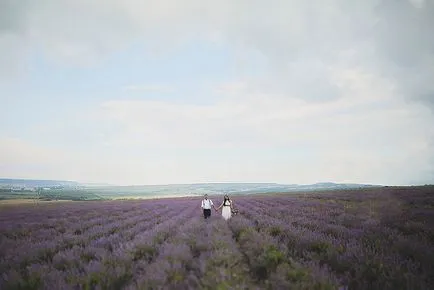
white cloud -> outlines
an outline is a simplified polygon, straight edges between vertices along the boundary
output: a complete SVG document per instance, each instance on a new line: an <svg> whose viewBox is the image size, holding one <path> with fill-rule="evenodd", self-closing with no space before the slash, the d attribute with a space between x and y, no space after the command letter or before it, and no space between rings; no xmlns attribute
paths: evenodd
<svg viewBox="0 0 434 290"><path fill-rule="evenodd" d="M58 50L61 56L64 49L58 47L89 47L76 53L84 57L90 51L101 53L118 48L121 41L132 41L139 37L145 37L151 42L177 41L196 36L222 39L236 45L241 45L246 49L256 48L270 58L276 60L275 64L286 64L285 60L294 60L314 54L323 59L333 57L338 53L349 49L364 50L371 44L376 45L370 38L376 32L378 21L383 19L398 21L394 16L404 16L404 24L396 23L386 32L397 32L411 21L412 26L402 33L404 37L424 37L419 33L412 36L413 31L421 26L432 11L432 4L427 3L424 12L413 11L409 5L394 3L395 10L386 9L384 1L368 1L348 3L336 0L327 2L319 1L286 1L276 0L269 3L258 1L205 1L191 0L180 3L174 0L158 1L90 1L39 1L37 5L31 1L21 1L18 5L15 1L5 0L2 17L4 21L2 30L8 33L14 33L41 43L49 50ZM424 27L423 34L429 33L429 27ZM70 56L70 49L66 49L65 57ZM415 43L406 46L415 48L419 45ZM412 21L407 16L412 14L416 16ZM376 36L381 36L384 31L380 30Z"/></svg>
<svg viewBox="0 0 434 290"><path fill-rule="evenodd" d="M174 92L174 88L170 86L166 85L146 84L137 84L135 85L127 85L122 88L126 91L133 92L150 92L165 93L169 93Z"/></svg>
<svg viewBox="0 0 434 290"><path fill-rule="evenodd" d="M49 176L53 174L53 172L61 179L69 179L69 177L63 172L68 166L70 160L69 156L62 151L31 143L15 138L2 137L0 140L0 176L7 177L36 178L46 179Z"/></svg>
<svg viewBox="0 0 434 290"><path fill-rule="evenodd" d="M417 8L423 8L425 5L425 0L409 0L409 2Z"/></svg>
<svg viewBox="0 0 434 290"><path fill-rule="evenodd" d="M106 131L101 142L106 142L109 146L94 146L99 150L79 152L75 150L68 152L39 147L16 140L0 140L2 175L15 174L38 177L50 173L53 177L89 181L109 182L122 184L221 181L269 181L306 183L329 180L345 182L360 182L402 184L429 178L428 172L432 167L427 157L432 155L428 137L434 133L427 120L432 120L430 113L424 108L417 105L409 106L402 102L383 96L384 107L373 110L369 107L373 100L360 100L355 106L343 98L321 106L302 101L298 99L252 98L252 102L247 104L241 99L226 99L213 105L206 106L175 104L164 102L114 100L103 104L99 111L93 113L95 122L118 124L123 130ZM15 165L21 165L20 169L10 170ZM45 164L45 169L40 170L39 164ZM33 169L25 166L34 165Z"/></svg>
<svg viewBox="0 0 434 290"><path fill-rule="evenodd" d="M334 78L339 82L343 97L326 103L313 103L294 97L254 93L254 84L235 82L215 88L224 95L221 100L212 105L195 105L177 104L161 101L142 101L114 100L104 103L98 115L105 120L116 121L123 125L122 133L111 135L109 142L114 148L140 148L144 151L159 147L163 150L208 149L208 154L232 149L260 151L285 150L280 163L276 160L262 159L254 155L241 155L239 160L223 155L225 162L213 159L203 165L194 155L188 161L182 157L173 157L175 161L179 161L185 171L201 168L203 172L194 176L203 176L212 171L215 178L251 178L251 180L269 178L289 182L292 178L302 182L314 182L318 180L336 180L344 182L370 182L399 184L408 180L418 180L428 178L433 163L427 158L433 156L430 144L434 131L430 125L434 118L426 108L417 104L409 104L394 96L395 90L386 80L376 79L359 71L335 72ZM257 160L260 164L249 166ZM299 157L293 155L298 151Z"/></svg>
<svg viewBox="0 0 434 290"><path fill-rule="evenodd" d="M50 57L62 62L89 65L112 52L126 47L133 42L141 41L157 54L177 49L179 45L192 39L204 38L231 46L240 55L250 55L255 52L263 56L270 66L268 84L273 90L297 93L301 98L325 101L341 95L330 77L330 70L337 66L364 66L380 75L388 75L401 89L403 95L410 99L422 100L432 107L433 87L429 79L433 74L434 35L431 30L434 25L434 5L432 1L409 1L393 2L372 0L356 2L328 1L289 1L277 0L270 2L252 1L207 1L191 0L180 2L173 0L157 1L140 1L136 0L122 1L55 1L49 0L34 2L4 0L1 8L0 36L4 47L1 58L2 70L10 70L14 61L19 64L29 47L38 47Z"/></svg>
<svg viewBox="0 0 434 290"><path fill-rule="evenodd" d="M19 164L34 163L34 164L43 162L50 163L55 163L58 156L54 157L53 151L43 147L27 144L27 143L15 138L1 138L0 143L1 161L3 165L6 164Z"/></svg>

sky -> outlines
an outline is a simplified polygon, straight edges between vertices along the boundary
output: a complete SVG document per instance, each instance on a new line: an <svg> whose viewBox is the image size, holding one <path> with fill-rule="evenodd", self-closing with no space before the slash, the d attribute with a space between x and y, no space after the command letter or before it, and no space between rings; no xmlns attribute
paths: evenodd
<svg viewBox="0 0 434 290"><path fill-rule="evenodd" d="M122 185L215 182L270 182L303 184L328 181L333 182L403 185L434 183L434 0L371 0L357 1L335 0L218 0L165 0L155 1L133 0L38 0L0 0L0 178L57 179Z"/></svg>

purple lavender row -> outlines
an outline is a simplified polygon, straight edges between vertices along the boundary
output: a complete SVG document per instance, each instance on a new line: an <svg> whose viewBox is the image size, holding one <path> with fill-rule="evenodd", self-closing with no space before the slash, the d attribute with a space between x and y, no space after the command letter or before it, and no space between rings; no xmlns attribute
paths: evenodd
<svg viewBox="0 0 434 290"><path fill-rule="evenodd" d="M326 218L328 216L322 216L323 220L319 221L316 219L313 220L309 217L302 213L298 212L294 214L293 208L287 208L288 213L285 215L277 213L274 207L272 211L268 210L266 206L262 207L250 204L241 209L249 216L252 216L253 220L255 220L255 217L266 216L270 217L272 219L277 219L285 223L291 224L298 228L303 227L309 230L323 232L327 234L333 234L342 238L358 238L353 235L358 232L357 230L351 231L347 228L341 225L336 225L328 222Z"/></svg>
<svg viewBox="0 0 434 290"><path fill-rule="evenodd" d="M138 279L126 289L217 289L221 288L240 289L256 289L250 279L247 265L243 262L243 257L239 250L225 221L218 217L205 221L200 217L194 217L179 228L176 235L172 235L160 248L158 257L140 273Z"/></svg>
<svg viewBox="0 0 434 290"><path fill-rule="evenodd" d="M193 218L188 214L187 219L183 223L176 226L176 222L171 223L170 227L176 227L171 233L166 235L164 241L159 238L160 246L157 250L152 241L148 239L148 243L142 244L140 249L146 249L153 252L141 257L141 262L135 264L133 268L133 279L126 289L139 289L154 288L163 285L167 288L171 282L175 283L180 280L187 278L184 274L186 267L191 268L192 255L189 247L185 240L178 244L176 241L185 234L190 234L188 231L192 224L196 224L197 219Z"/></svg>
<svg viewBox="0 0 434 290"><path fill-rule="evenodd" d="M314 231L324 232L324 233L333 235L342 239L358 238L358 235L362 234L362 227L370 225L372 226L376 224L374 220L357 221L356 225L350 228L343 225L338 222L343 219L345 221L352 218L354 216L344 214L341 216L335 217L340 213L333 207L330 211L316 212L312 209L312 214L308 215L295 207L286 208L288 214L284 215L279 210L279 205L277 208L273 207L273 211L262 210L261 206L257 206L249 204L245 212L259 212L259 216L264 214L273 218L282 219L289 223L290 223L297 227L305 227ZM265 209L268 207L264 206L262 208Z"/></svg>
<svg viewBox="0 0 434 290"><path fill-rule="evenodd" d="M95 212L95 209L87 209L92 210L93 214L87 218L76 214L76 212L72 210L66 213L69 217L64 217L66 211L59 210L62 208L58 208L57 216L53 213L50 215L55 217L49 218L45 215L34 217L29 213L28 218L31 222L26 221L22 221L19 223L13 221L3 224L0 230L0 236L4 235L11 238L15 238L25 236L35 237L35 233L40 233L42 237L52 236L53 232L58 229L64 232L71 228L81 232L100 224L107 223L107 221L112 222L116 220L119 215L106 217L106 213L100 212L101 213ZM129 210L126 212L130 215L135 215ZM46 232L40 232L40 229L46 230Z"/></svg>
<svg viewBox="0 0 434 290"><path fill-rule="evenodd" d="M229 221L229 226L241 250L246 257L252 276L257 284L266 289L337 289L339 284L337 279L326 268L313 264L306 267L297 262L291 258L285 245L277 241L270 235L263 231L256 231L253 222L241 216L239 216Z"/></svg>
<svg viewBox="0 0 434 290"><path fill-rule="evenodd" d="M341 279L341 284L318 284L324 288L345 285L352 289L429 289L433 282L429 277L434 277L432 269L432 244L429 244L431 226L428 222L424 196L419 200L407 199L417 206L403 208L405 215L394 221L395 213L385 222L383 212L380 217L378 211L392 207L380 200L374 203L361 197L354 199L349 194L309 196L245 197L236 198L236 205L241 214L233 217L229 222L222 222L218 214L205 222L202 218L197 199L148 201L144 202L105 202L101 205L86 206L88 212L81 212L90 220L100 215L114 217L119 220L118 227L112 228L97 239L102 243L93 244L96 240L86 240L92 233L92 227L81 233L70 237L71 229L61 233L62 227L72 220L59 213L60 220L52 234L68 237L69 246L52 253L39 252L41 259L34 261L28 260L18 267L1 272L0 285L1 289L18 288L49 289L118 288L149 289L145 281L153 280L163 282L156 289L171 289L199 285L201 289L217 287L255 289L255 287L279 289L312 288L315 283L333 280L329 268ZM267 278L254 280L264 263L270 263ZM52 223L56 215L52 208L46 207L47 213L43 215L45 224ZM227 273L234 273L246 266L254 273L233 277ZM238 221L245 222L240 235L231 226ZM239 253L243 257L235 269L231 263L238 260ZM134 214L135 218L124 219L128 214ZM412 218L411 224L403 218ZM17 236L17 242L26 237ZM377 211L369 211L374 206ZM208 257L215 257L215 262Z"/></svg>
<svg viewBox="0 0 434 290"><path fill-rule="evenodd" d="M47 228L43 221L39 223L43 226L34 231L31 232L27 235L22 235L21 238L26 242L32 241L33 242L38 242L50 239L54 236L59 234L59 231L56 231L56 228L51 226ZM97 221L90 223L90 226L85 224L79 224L77 228L70 225L68 226L71 230L70 234L81 234L85 230L89 229L97 225L103 223L104 219L99 217ZM15 245L17 244L16 237L12 239L11 244ZM108 219L109 223L108 225L117 221L114 219ZM6 240L9 236L5 234L1 234L4 239L1 240ZM66 231L60 231L61 235L67 233ZM132 212L132 216L136 215ZM78 227L83 226L79 229ZM80 229L80 232L77 230Z"/></svg>
<svg viewBox="0 0 434 290"><path fill-rule="evenodd" d="M109 265L114 265L128 257L123 250L125 247L120 246L111 252L104 248L91 247L81 246L83 247L74 246L70 249L58 254L54 256L53 263L41 263L33 264L24 271L19 272L14 270L8 272L3 279L4 281L9 280L14 276L23 278L23 274L26 281L32 275L39 277L39 281L43 284L48 285L64 285L60 288L68 287L69 284L91 283L88 279L95 279L94 275L105 275L98 270L110 268L110 271L115 271L113 278L119 276L116 269L111 269ZM154 237L163 233L164 222L156 229ZM88 258L89 263L83 264ZM65 270L71 271L65 275ZM131 259L126 259L127 263ZM80 257L83 259L76 259ZM59 279L55 277L60 277Z"/></svg>
<svg viewBox="0 0 434 290"><path fill-rule="evenodd" d="M119 221L107 224L105 227L95 227L88 237L77 233L76 231L73 233L60 234L53 232L51 240L45 240L34 241L29 245L29 240L23 239L19 241L12 241L9 247L1 248L9 251L2 253L3 262L4 260L8 264L0 263L0 269L5 270L9 267L22 267L38 260L50 260L51 258L56 252L66 248L70 248L76 245L85 245L94 238L103 236L115 232L123 227L133 226L141 220L140 216L133 212L131 217L126 221ZM155 215L159 215L161 212L155 212ZM4 241L3 245L8 245ZM128 224L129 222L133 224Z"/></svg>
<svg viewBox="0 0 434 290"><path fill-rule="evenodd" d="M372 227L351 232L354 238L345 240L337 239L314 230L295 228L291 223L287 223L279 219L274 219L265 215L258 215L263 219L262 223L257 221L256 228L261 229L271 229L271 233L275 235L292 249L292 255L311 260L316 260L327 264L340 274L346 274L353 271L346 279L346 283L352 286L362 284L366 274L367 269L376 269L381 273L385 272L390 278L372 282L374 286L382 287L393 282L397 285L411 285L413 289L423 289L428 282L429 273L433 271L427 259L423 259L421 253L429 254L430 246L426 243L419 246L419 258L415 261L410 261L395 252L400 249L393 246L395 241L402 241L406 240L396 232L386 228L378 229L375 234ZM421 267L420 261L424 261L425 270L421 272L415 270ZM418 252L413 247L411 251L414 253ZM413 241L416 245L421 242Z"/></svg>
<svg viewBox="0 0 434 290"><path fill-rule="evenodd" d="M90 240L83 249L85 257L85 261L93 259L96 260L101 260L104 255L108 255L116 249L120 248L122 244L127 242L140 233L151 229L156 226L155 220L153 220L152 216L157 216L162 212L157 211L153 212L148 212L146 218L142 218L138 217L138 221L134 227L126 228L128 227L120 227L118 232L106 235L94 240ZM169 215L168 218L172 218ZM54 261L56 257L52 260ZM60 255L63 253L59 253Z"/></svg>
<svg viewBox="0 0 434 290"><path fill-rule="evenodd" d="M99 263L92 263L93 267L88 269L85 274L78 277L75 285L81 285L83 288L92 283L95 272L98 277L96 284L102 287L114 287L120 284L124 285L129 281L133 279L133 267L144 267L158 255L160 245L166 241L172 234L176 233L178 226L178 222L182 223L191 217L192 212L192 208L175 208L174 209L182 210L180 214L178 211L176 217L171 219L170 216L165 220L157 224L149 230L143 232L134 237L131 241L119 244L119 247L113 250L108 263L106 259Z"/></svg>
<svg viewBox="0 0 434 290"><path fill-rule="evenodd" d="M96 285L103 287L112 287L120 283L124 283L132 278L131 270L134 265L145 263L155 255L159 245L165 241L176 229L176 224L168 215L168 219L135 236L133 240L120 243L117 248L114 248L109 256L104 257L100 260L92 261L85 270L83 275L74 275L75 279L72 283L79 286L85 287L90 284L96 279ZM181 213L174 211L177 221L182 222L190 215L191 209L182 208L183 211Z"/></svg>
<svg viewBox="0 0 434 290"><path fill-rule="evenodd" d="M56 220L60 218L68 218L72 216L78 216L84 220L96 217L100 217L101 213L108 214L113 214L117 215L130 212L136 210L146 210L150 206L146 203L138 204L127 203L105 202L97 203L81 202L74 203L60 202L53 205L44 205L36 206L24 205L3 209L0 213L0 221L7 221L7 224L24 224L22 223L37 221L41 219L45 221L52 219ZM161 207L162 205L155 204L154 207L157 206Z"/></svg>
<svg viewBox="0 0 434 290"><path fill-rule="evenodd" d="M156 223L152 221L152 219L147 218L145 222L137 224L135 228L126 229L126 228L119 232L108 236L102 237L96 240L91 241L87 246L81 250L75 252L85 259L81 262L101 261L106 260L106 257L109 257L113 252L117 252L124 247L127 242L133 237L140 233L151 229L156 226ZM74 255L61 255L64 253L59 253L59 255L54 257L53 262L56 269L61 269L64 264L68 265L72 265L74 259ZM135 231L127 238L125 238L129 235L124 235L125 231L129 231L130 229ZM159 212L154 212L155 216L159 216ZM152 217L152 213L146 213L151 215ZM170 214L167 218L171 218ZM56 259L58 257L61 259Z"/></svg>
<svg viewBox="0 0 434 290"><path fill-rule="evenodd" d="M144 232L151 230L158 225L162 221L158 218L161 214L168 220L178 217L179 213L172 211L165 210L165 211L159 212L149 213L145 216L140 218L140 222L135 223L132 227L124 227L118 229L120 230L116 232L91 241L89 245L97 247L103 247L111 251L115 248L120 244L133 240L136 236Z"/></svg>
<svg viewBox="0 0 434 290"><path fill-rule="evenodd" d="M364 221L357 221L358 227L347 230L341 225L334 225L327 219L332 217L325 215L323 223L313 224L306 224L302 225L316 232L322 232L333 236L340 239L340 241L345 240L348 242L355 239L360 240L361 238L363 242L362 247L370 247L374 238L377 241L382 240L386 240L389 246L382 249L383 251L392 252L396 251L401 253L403 259L407 259L408 253L411 247L412 256L416 256L418 261L422 261L427 268L432 263L423 262L423 261L428 259L427 254L431 260L434 259L434 256L430 256L432 251L426 251L430 248L429 243L426 239L420 239L420 236L404 236L397 231L384 225L380 226L378 220L368 219ZM409 245L407 251L404 247L405 244ZM370 239L367 237L375 237ZM271 213L270 216L274 216Z"/></svg>

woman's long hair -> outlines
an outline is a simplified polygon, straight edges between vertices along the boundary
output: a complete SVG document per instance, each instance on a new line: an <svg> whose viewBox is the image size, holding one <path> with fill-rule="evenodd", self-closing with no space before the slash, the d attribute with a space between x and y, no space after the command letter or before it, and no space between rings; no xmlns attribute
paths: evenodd
<svg viewBox="0 0 434 290"><path fill-rule="evenodd" d="M229 201L230 203L230 199L228 195L225 195L224 198L224 203L226 206L226 201Z"/></svg>

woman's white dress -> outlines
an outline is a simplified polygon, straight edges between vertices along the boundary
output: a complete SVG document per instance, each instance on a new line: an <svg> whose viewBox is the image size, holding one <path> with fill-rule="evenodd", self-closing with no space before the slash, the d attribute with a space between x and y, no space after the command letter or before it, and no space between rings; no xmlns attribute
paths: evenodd
<svg viewBox="0 0 434 290"><path fill-rule="evenodd" d="M225 202L222 208L222 215L225 220L227 220L231 218L232 213L230 204L232 203L229 201L225 201Z"/></svg>

